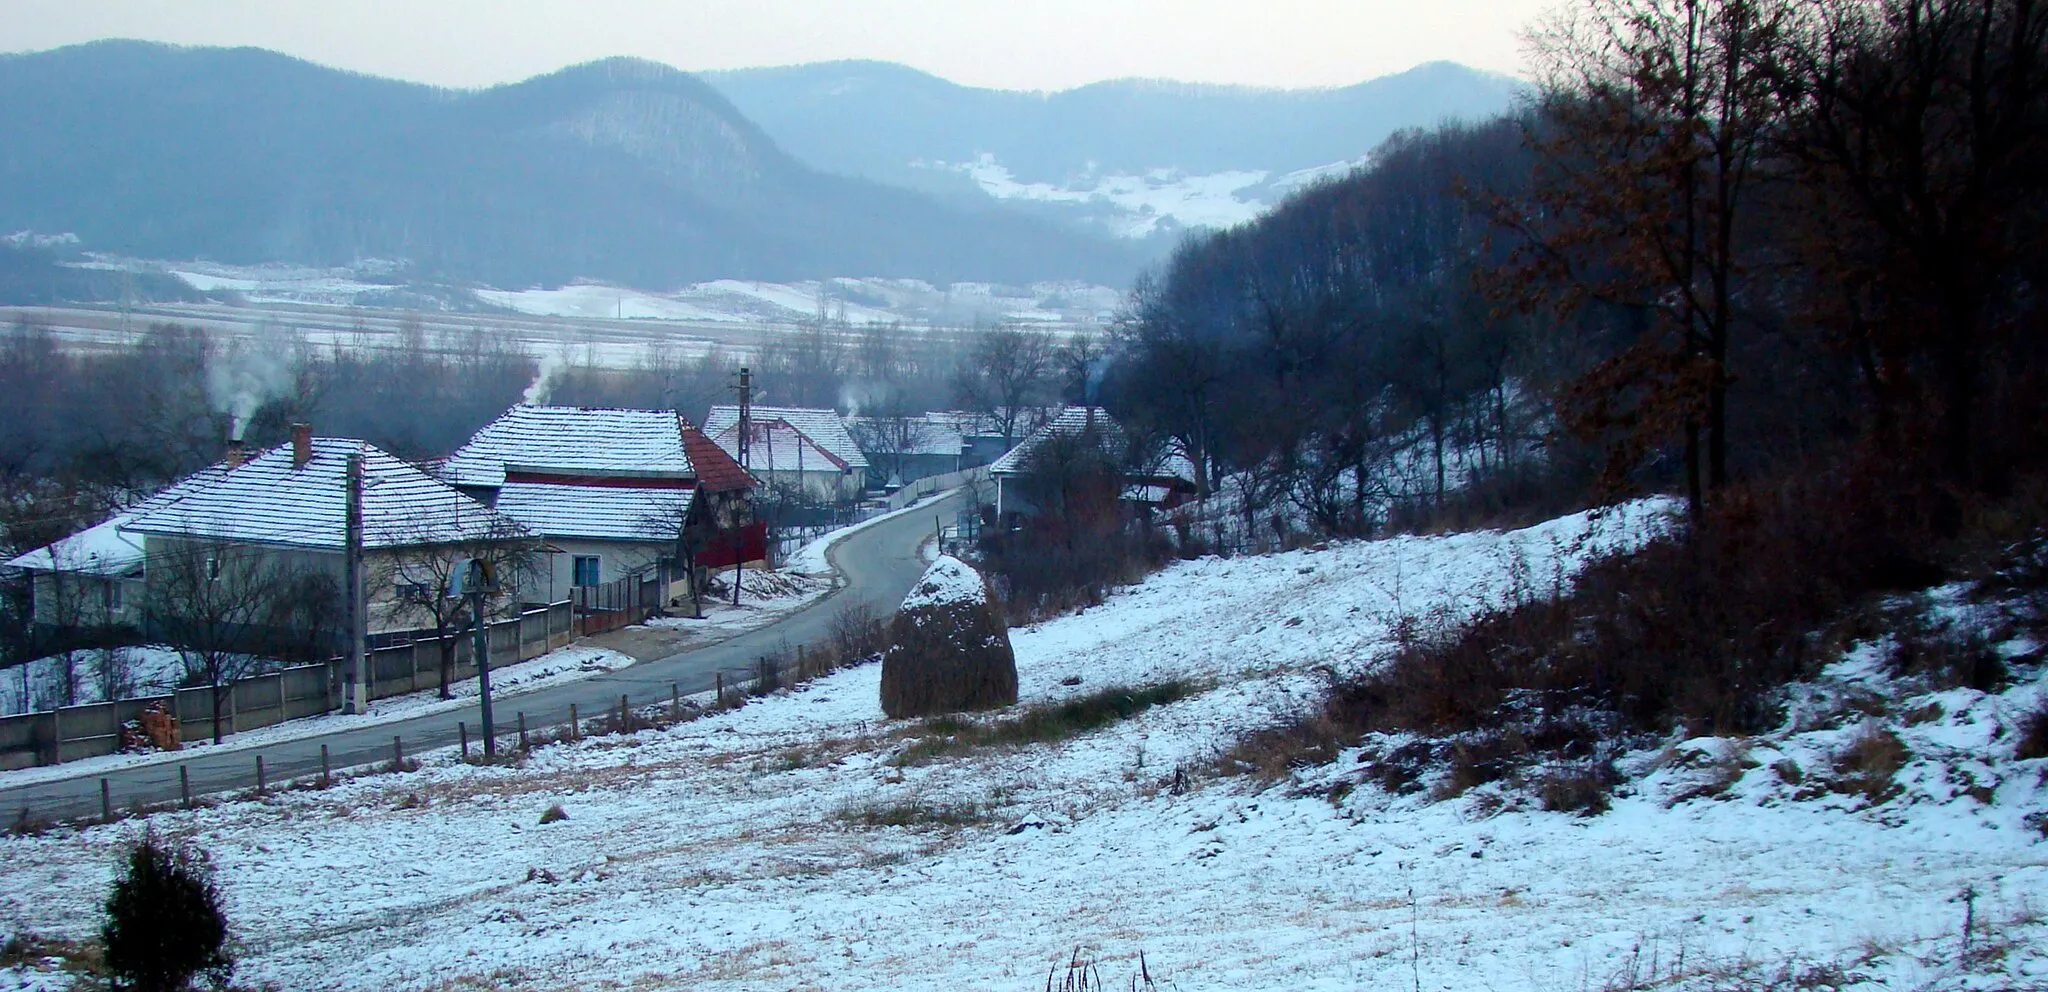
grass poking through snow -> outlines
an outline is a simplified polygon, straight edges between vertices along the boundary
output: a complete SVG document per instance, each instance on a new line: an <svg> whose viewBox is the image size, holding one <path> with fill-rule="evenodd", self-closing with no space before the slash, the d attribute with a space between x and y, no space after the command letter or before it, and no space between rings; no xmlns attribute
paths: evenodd
<svg viewBox="0 0 2048 992"><path fill-rule="evenodd" d="M892 762L900 766L922 765L944 756L958 755L993 746L1017 746L1062 741L1120 721L1152 707L1185 699L1203 688L1191 680L1177 679L1142 688L1115 686L1061 702L1023 707L1012 717L985 722L954 716L941 716L921 722L916 729L922 736L899 752Z"/></svg>

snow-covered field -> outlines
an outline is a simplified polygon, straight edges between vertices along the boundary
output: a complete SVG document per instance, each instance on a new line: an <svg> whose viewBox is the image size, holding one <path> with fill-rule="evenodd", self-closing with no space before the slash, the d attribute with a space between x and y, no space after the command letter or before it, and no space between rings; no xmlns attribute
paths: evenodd
<svg viewBox="0 0 2048 992"><path fill-rule="evenodd" d="M689 285L670 292L653 292L599 283L577 283L553 289L476 290L474 295L493 305L531 315L593 319L636 319L745 324L791 325L814 319L821 310L828 318L856 326L884 324L972 326L1011 321L1058 328L1081 328L1098 324L1123 301L1119 290L1079 283L1042 283L1018 287L963 282L944 287L907 279L847 278L793 283L723 280Z"/></svg>
<svg viewBox="0 0 2048 992"><path fill-rule="evenodd" d="M1310 707L1328 676L1375 663L1405 617L1455 618L1508 596L1544 594L1594 552L1632 545L1657 524L1664 506L1649 502L1518 531L1343 544L1264 557L1184 562L1084 613L1012 632L1025 705L1115 687L1189 679L1199 692L1070 741L898 764L892 761L923 728L881 716L875 665L841 672L801 689L669 729L540 750L519 767L475 768L435 754L422 771L155 817L153 827L212 850L244 954L241 983L282 988L1035 989L1076 955L1095 962L1102 987L1131 988L1141 968L1163 989L1600 989L1669 976L1811 979L1810 987L2013 987L2048 979L2040 899L2048 858L2022 811L2041 806L2040 762L2012 762L1998 722L2041 690L2027 683L1999 695L1947 693L1942 711L1899 730L1914 754L1901 796L1879 805L1837 794L1800 798L1773 766L1778 754L1811 763L1856 728L1803 724L1767 741L1688 741L1633 758L1645 776L1603 816L1585 819L1474 796L1442 802L1327 786L1356 777L1355 755L1274 785L1209 775L1215 757L1242 733ZM119 849L143 828L125 823L0 841L0 932L88 937ZM1724 747L1760 757L1718 792L1684 800ZM1967 887L1974 916L1974 973L1957 972ZM540 813L559 802L569 818L542 827ZM1975 767L1975 794L1949 775Z"/></svg>
<svg viewBox="0 0 2048 992"><path fill-rule="evenodd" d="M972 179L989 197L1093 207L1105 212L1098 220L1116 237L1140 239L1157 234L1163 226L1227 228L1256 219L1287 196L1321 179L1341 176L1367 162L1369 158L1333 163L1276 175L1264 170L1231 170L1209 173L1190 173L1180 169L1160 168L1140 173L1091 173L1071 177L1063 183L1020 180L992 154L984 153L972 162L920 162L922 167L962 173Z"/></svg>
<svg viewBox="0 0 2048 992"><path fill-rule="evenodd" d="M724 279L667 289L644 289L593 281L578 281L556 287L498 288L431 287L436 294L470 295L491 306L537 317L740 325L787 326L814 319L819 313L854 326L893 323L970 327L1006 321L1069 329L1095 325L1122 303L1122 290L1078 282L1044 282L1023 286L965 282L940 286L914 279L847 277L784 283ZM231 292L248 304L353 307L408 289L400 263L370 258L352 267L316 268L278 263L240 266L204 261L170 261L95 254L75 266L116 271L152 272L174 276L201 292Z"/></svg>

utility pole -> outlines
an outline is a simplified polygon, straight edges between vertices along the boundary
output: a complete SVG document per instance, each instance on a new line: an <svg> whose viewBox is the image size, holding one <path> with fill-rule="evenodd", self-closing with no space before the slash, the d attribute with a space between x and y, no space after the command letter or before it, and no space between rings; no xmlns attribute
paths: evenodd
<svg viewBox="0 0 2048 992"><path fill-rule="evenodd" d="M473 651L478 671L480 691L480 717L482 726L484 755L488 757L495 755L495 740L492 701L489 677L490 668L487 603L488 587L494 577L487 563L472 559L470 563L469 588L474 625Z"/></svg>
<svg viewBox="0 0 2048 992"><path fill-rule="evenodd" d="M749 367L742 367L739 373L738 450L739 462L744 470L751 472L749 460L751 435L751 375ZM739 607L741 599L741 589L744 561L744 532L735 551L735 573L733 581L733 606ZM772 441L770 450L772 455Z"/></svg>
<svg viewBox="0 0 2048 992"><path fill-rule="evenodd" d="M369 692L368 659L364 650L367 627L367 614L363 570L363 454L359 450L348 453L346 463L345 558L346 614L348 645L344 701L347 713L366 714Z"/></svg>

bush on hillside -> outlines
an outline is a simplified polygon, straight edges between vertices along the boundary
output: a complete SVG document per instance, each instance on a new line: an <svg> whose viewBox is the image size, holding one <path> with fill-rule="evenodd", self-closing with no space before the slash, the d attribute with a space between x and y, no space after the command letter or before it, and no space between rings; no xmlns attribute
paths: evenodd
<svg viewBox="0 0 2048 992"><path fill-rule="evenodd" d="M235 966L227 948L227 924L209 864L202 851L162 841L147 833L130 849L125 870L115 883L105 905L106 918L101 931L106 967L114 975L116 988L147 992L171 992L188 988L193 977L203 977L211 988L225 988Z"/></svg>
<svg viewBox="0 0 2048 992"><path fill-rule="evenodd" d="M1233 772L1284 767L1302 756L1271 752L1299 746L1323 754L1373 733L1410 734L1428 742L1429 763L1445 770L1437 794L1451 795L1486 782L1510 780L1548 792L1552 784L1539 770L1559 762L1598 763L1638 736L1666 734L1757 733L1781 720L1780 687L1815 675L1833 656L1817 633L1875 594L1920 588L1942 579L1953 548L1954 503L1907 464L1874 458L1781 483L1733 490L1717 502L1705 527L1688 528L1628 555L1591 563L1563 598L1528 602L1492 611L1463 628L1410 640L1385 665L1334 687L1323 708L1294 732L1276 731L1245 741L1224 767ZM1943 663L1967 682L1983 666ZM1565 807L1598 809L1577 787ZM1599 776L1590 780L1604 790L1614 780Z"/></svg>

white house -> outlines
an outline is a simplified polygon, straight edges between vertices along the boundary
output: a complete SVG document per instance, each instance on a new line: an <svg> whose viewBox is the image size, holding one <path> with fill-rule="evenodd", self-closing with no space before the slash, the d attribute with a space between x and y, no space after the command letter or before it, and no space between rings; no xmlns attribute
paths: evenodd
<svg viewBox="0 0 2048 992"><path fill-rule="evenodd" d="M817 501L836 502L855 499L865 490L870 463L838 412L827 409L752 406L746 456L740 459L738 406L712 406L703 431L726 453L743 462L744 468L767 486L796 488Z"/></svg>
<svg viewBox="0 0 2048 992"><path fill-rule="evenodd" d="M715 537L700 551L698 563L709 568L762 557L749 505L753 480L705 436L672 411L518 405L490 423L435 468L440 478L539 534L555 552L548 582L557 593L607 584L631 575L649 576L665 562L677 559L679 532L694 520ZM665 601L688 595L688 575L679 567L665 573Z"/></svg>
<svg viewBox="0 0 2048 992"><path fill-rule="evenodd" d="M213 558L256 559L330 577L338 590L344 574L349 496L348 465L352 457L361 459L361 532L366 576L388 572L393 559L422 550L532 543L535 537L518 523L375 446L356 439L312 437L310 428L299 424L290 443L259 453L239 464L232 458L178 483L125 514L118 533L141 542L145 588L168 580L169 564L188 556L207 556L209 567L219 568ZM396 630L410 626L399 590L367 581L369 630ZM543 590L517 590L522 599L541 599Z"/></svg>

